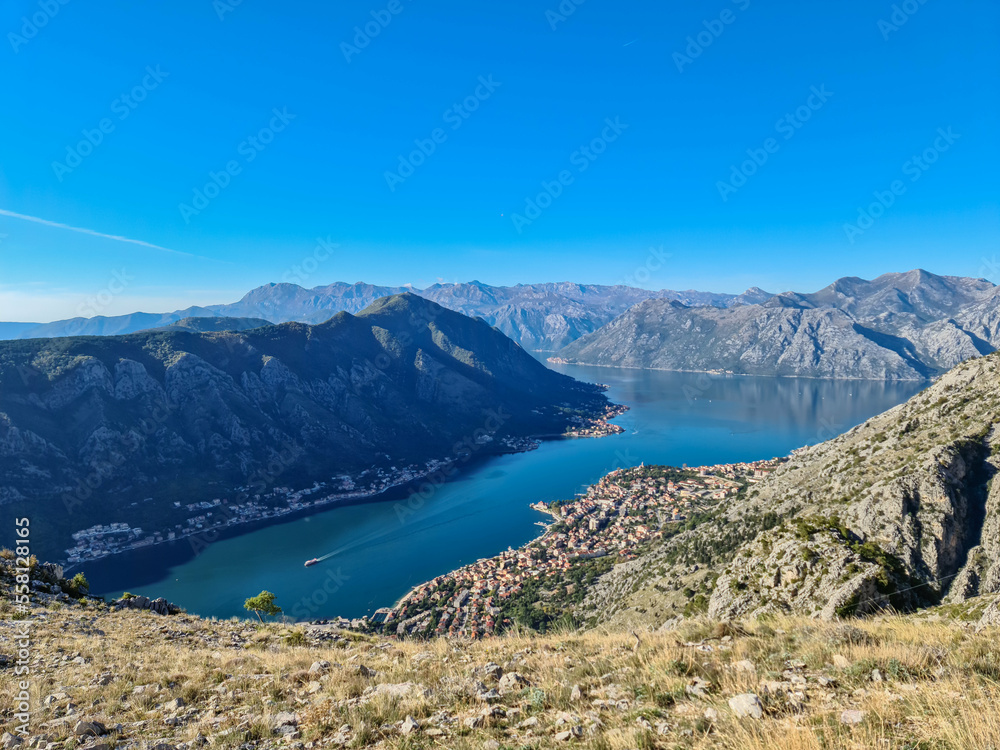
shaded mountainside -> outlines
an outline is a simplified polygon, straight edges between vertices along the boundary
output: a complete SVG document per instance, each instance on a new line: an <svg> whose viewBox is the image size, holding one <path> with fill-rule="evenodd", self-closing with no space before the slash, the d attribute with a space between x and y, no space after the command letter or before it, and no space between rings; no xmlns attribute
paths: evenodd
<svg viewBox="0 0 1000 750"><path fill-rule="evenodd" d="M637 303L650 298L663 297L679 300L689 305L725 306L770 298L770 294L754 288L739 296L692 291L648 290L622 286L583 285L565 282L496 287L475 281L468 283L435 284L423 290L407 287L393 287L341 282L309 289L290 283L273 283L252 290L236 303L195 308L163 314L138 313L112 317L78 318L41 325L26 323L0 323L0 339L123 334L165 326L186 318L236 317L265 319L278 322L322 323L341 310L355 314L381 297L410 292L432 300L445 307L470 316L479 316L528 349L553 351L607 323Z"/></svg>
<svg viewBox="0 0 1000 750"><path fill-rule="evenodd" d="M432 458L454 457L476 440L484 453L500 450L504 438L563 432L578 414L598 414L608 403L599 389L551 371L488 324L450 311L412 294L383 298L355 316L341 312L322 325L285 324L238 332L198 333L182 330L153 331L118 337L84 337L0 343L0 500L6 516L27 510L66 531L112 520L154 525L170 519L172 502L206 500L240 487L259 493L258 485L306 486L313 481L374 466L421 464Z"/></svg>
<svg viewBox="0 0 1000 750"><path fill-rule="evenodd" d="M995 351L1000 325L1000 288L984 280L936 276L921 270L902 274L887 274L871 281L853 278L843 279L814 294L784 293L761 303L724 308L690 307L673 300L657 299L642 302L593 334L583 336L557 353L557 359L571 363L691 371L726 371L740 374L862 379L912 380L933 377L963 361Z"/></svg>
<svg viewBox="0 0 1000 750"><path fill-rule="evenodd" d="M959 603L975 596L1000 592L1000 484L994 479L1000 464L1000 353L961 364L911 400L830 441L795 452L790 461L735 500L631 562L617 566L594 586L583 606L584 614L602 619L652 622L641 614L650 609L677 613L694 599L702 601L711 617L722 619L746 618L767 612L785 612L824 617L870 613L889 607L908 610L942 602Z"/></svg>
<svg viewBox="0 0 1000 750"><path fill-rule="evenodd" d="M273 325L270 321L258 318L214 317L210 318L188 317L166 326L162 330L184 330L197 332L243 331Z"/></svg>

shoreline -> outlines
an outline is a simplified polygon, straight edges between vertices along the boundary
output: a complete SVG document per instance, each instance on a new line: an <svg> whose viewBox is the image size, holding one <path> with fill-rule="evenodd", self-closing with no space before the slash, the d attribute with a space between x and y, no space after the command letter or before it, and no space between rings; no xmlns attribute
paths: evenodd
<svg viewBox="0 0 1000 750"><path fill-rule="evenodd" d="M601 558L619 561L634 560L645 544L663 535L665 529L738 494L788 460L787 456L686 468L655 464L613 469L571 499L559 501L556 507L541 501L531 502L528 507L553 518L540 534L520 546L472 561L413 586L391 606L379 608L373 615L355 619L339 618L342 626L358 629L374 628L386 637L426 637L432 635L479 638L494 635L511 622L505 602L515 601L528 581L550 580L561 586L565 572L575 564ZM567 526L554 534L551 528L561 522ZM620 478L630 481L627 491L618 484ZM673 511L669 518L662 515L665 510ZM324 623L306 620L308 626Z"/></svg>
<svg viewBox="0 0 1000 750"><path fill-rule="evenodd" d="M516 548L508 549L522 549L543 539L548 535L551 527L556 521L555 513L550 509L543 510L537 507L542 502L538 501L530 503L529 507L553 518L553 523L545 524L536 521L536 525L544 525L544 530L540 535L535 537ZM423 581L413 586L390 606L378 608L376 612L398 608L404 601L420 588L427 585L430 581ZM451 575L465 567L493 559L496 555L482 558L444 573L432 580ZM321 623L316 620L306 620L296 624L316 625Z"/></svg>
<svg viewBox="0 0 1000 750"><path fill-rule="evenodd" d="M527 447L474 455L463 462L458 459L448 463L443 463L430 470L416 476L390 484L376 491L351 493L316 502L307 506L283 509L277 509L275 513L262 517L222 524L186 533L179 533L173 538L147 544L125 548L102 556L65 564L60 562L66 572L91 564L134 553L139 553L167 545L173 545L201 535L212 536L212 540L204 542L206 546L225 539L235 538L259 529L275 526L315 514L328 512L343 507L390 501L415 490L430 476L443 470L453 469L460 463L465 467L490 458L530 452L538 447L536 442L534 447ZM191 544L192 557L196 557L195 546ZM220 507L225 507L228 503L223 503Z"/></svg>
<svg viewBox="0 0 1000 750"><path fill-rule="evenodd" d="M644 371L669 372L679 373L742 377L802 379L841 382L863 382L893 384L900 383L933 383L940 375L933 377L907 379L897 378L870 378L828 377L812 375L788 374L779 374L769 375L716 370L697 370L634 366L617 364L613 365L577 362L570 361L555 357L549 357L546 362L556 365Z"/></svg>
<svg viewBox="0 0 1000 750"><path fill-rule="evenodd" d="M105 564L124 555L145 553L160 549L165 545L173 546L202 536L211 537L200 545L203 548L222 540L234 538L265 528L291 522L304 517L345 507L404 499L430 482L435 487L446 485L457 474L489 459L532 452L544 441L568 440L620 434L624 429L608 421L630 410L628 406L609 403L605 411L590 418L589 429L597 432L579 433L579 426L569 426L566 433L505 438L516 444L481 452L486 445L479 446L480 450L448 461L444 459L427 459L437 462L435 466L406 479L391 483L375 491L346 493L298 507L276 508L270 515L242 520L235 515L219 525L176 534L174 538L128 547L96 557L73 562L59 561L67 573L93 564ZM192 541L188 541L186 549L179 562L183 563L198 556L199 545ZM223 509L236 503L223 502L218 508ZM445 476L441 482L432 479L439 475ZM136 587L147 584L141 582L130 584Z"/></svg>

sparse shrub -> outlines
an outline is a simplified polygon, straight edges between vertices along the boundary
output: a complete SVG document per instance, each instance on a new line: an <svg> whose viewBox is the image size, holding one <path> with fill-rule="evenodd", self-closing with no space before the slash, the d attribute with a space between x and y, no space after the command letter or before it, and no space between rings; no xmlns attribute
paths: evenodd
<svg viewBox="0 0 1000 750"><path fill-rule="evenodd" d="M89 583L83 573L81 572L75 575L69 582L69 589L67 592L71 597L79 599L85 596L89 593Z"/></svg>

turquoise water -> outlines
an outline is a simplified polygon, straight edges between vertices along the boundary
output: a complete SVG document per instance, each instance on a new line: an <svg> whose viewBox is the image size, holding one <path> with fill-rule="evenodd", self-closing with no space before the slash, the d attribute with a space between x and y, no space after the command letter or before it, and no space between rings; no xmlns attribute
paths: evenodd
<svg viewBox="0 0 1000 750"><path fill-rule="evenodd" d="M549 501L573 496L614 468L646 462L691 466L767 458L788 454L794 448L828 439L914 395L923 384L736 377L573 366L553 367L579 379L610 384L609 398L632 409L615 420L626 433L603 438L551 441L528 453L488 459L467 469L424 499L400 494L397 499L318 512L213 543L192 560L188 541L113 557L83 567L96 593L118 594L125 590L168 599L202 616L244 616L243 599L265 589L274 592L285 613L299 620L341 616L356 617L393 603L414 585L473 561L525 543L541 532L536 523L547 517L527 507L537 500ZM338 552L320 565L304 568L304 560Z"/></svg>

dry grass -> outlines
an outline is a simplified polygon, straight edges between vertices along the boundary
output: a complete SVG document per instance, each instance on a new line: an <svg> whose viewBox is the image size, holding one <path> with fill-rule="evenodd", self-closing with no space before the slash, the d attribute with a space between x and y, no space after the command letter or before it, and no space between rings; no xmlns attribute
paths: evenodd
<svg viewBox="0 0 1000 750"><path fill-rule="evenodd" d="M752 623L736 629L697 620L669 633L643 634L637 650L632 635L591 632L542 637L526 634L470 643L443 640L382 642L346 633L340 642L320 644L311 630L304 639L286 627L125 612L111 613L93 606L58 609L34 618L33 731L61 743L81 716L124 726L112 739L122 747L165 738L174 744L208 738L210 747L375 746L389 748L483 748L490 740L509 748L543 748L571 745L617 750L640 748L748 748L774 750L1000 748L1000 717L993 708L1000 697L1000 650L995 631L977 634L959 623L894 618L848 625L789 618ZM494 687L479 669L490 661L523 675L531 684L496 701L507 716L489 716L472 729L464 721L483 712L475 679ZM16 678L11 668L0 670L0 726L12 732ZM728 698L749 691L761 696L764 719L737 718L728 706ZM274 716L283 710L298 714L300 738L273 735ZM413 683L426 688L401 695L371 694L375 685ZM12 653L13 621L0 621L0 653ZM864 719L855 726L840 722L844 709L861 709ZM321 678L307 670L315 660L331 661L331 671ZM692 696L685 691L697 678L710 684L706 696ZM397 727L409 715L422 725L407 737ZM579 739L557 740L555 735L578 725L583 734ZM164 704L179 697L186 705L171 711ZM835 654L850 662L846 669L833 666ZM753 663L754 673L735 667L741 660ZM804 686L787 682L790 675L806 678ZM358 672L359 665L376 671L373 677Z"/></svg>

